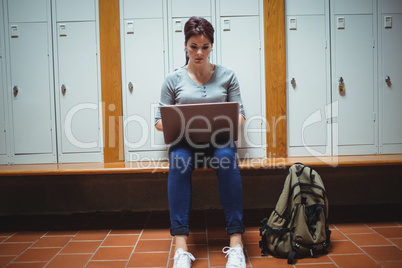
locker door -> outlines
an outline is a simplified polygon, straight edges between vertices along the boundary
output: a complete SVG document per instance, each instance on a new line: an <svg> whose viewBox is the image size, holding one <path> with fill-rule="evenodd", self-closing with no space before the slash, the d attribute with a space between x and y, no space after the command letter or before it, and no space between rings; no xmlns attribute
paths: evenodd
<svg viewBox="0 0 402 268"><path fill-rule="evenodd" d="M136 19L143 18L161 18L163 15L163 0L123 0L124 1L119 1L124 4L122 5L124 8L121 13L125 19L138 18Z"/></svg>
<svg viewBox="0 0 402 268"><path fill-rule="evenodd" d="M125 79L123 86L123 97L125 94L125 102L126 110L124 126L126 151L126 161L141 160L138 159L140 152L149 151L148 156L152 155L151 151L158 151L167 149L164 142L162 133L156 130L154 126L154 116L160 97L160 91L165 75L164 34L164 27L162 19L136 19L132 20L125 20L124 45L125 56L124 59L125 65L123 69ZM127 30L128 29L133 29L133 31Z"/></svg>
<svg viewBox="0 0 402 268"><path fill-rule="evenodd" d="M235 0L237 1L229 0L217 0L220 2L218 3L220 10L220 15L223 16L244 16L259 15L259 0Z"/></svg>
<svg viewBox="0 0 402 268"><path fill-rule="evenodd" d="M10 35L17 29L18 36L13 37L9 37L11 88L10 88L12 121L13 124L14 150L15 155L28 154L51 154L55 151L54 144L54 121L53 116L54 106L52 89L52 61L50 57L52 50L50 46L48 24L46 23L9 23ZM39 157L33 161L41 161ZM53 160L57 159L52 157Z"/></svg>
<svg viewBox="0 0 402 268"><path fill-rule="evenodd" d="M3 49L4 48L0 47L0 98L0 106L1 104L0 111L0 164L4 164L3 161L4 161L3 157L8 155L7 154L6 132L6 120L5 122L6 116L6 111L5 109L7 108L5 100L5 87L5 83L4 79L5 77L3 74L4 68L3 70L3 65L4 63L2 54L1 54ZM2 41L1 38L0 41Z"/></svg>
<svg viewBox="0 0 402 268"><path fill-rule="evenodd" d="M326 19L325 15L315 15L311 16L287 16L286 21L287 47L287 79L288 115L287 119L288 123L288 156L302 156L313 155L317 156L326 155L330 155L331 151L328 147L332 142L327 138L331 131L329 127L327 113L330 112L326 107L328 94L329 60L329 55L326 48ZM290 24L290 21L296 23L296 27Z"/></svg>
<svg viewBox="0 0 402 268"><path fill-rule="evenodd" d="M259 17L255 16L253 17L227 17L221 18L220 29L221 42L219 52L221 56L220 59L222 65L232 68L236 74L239 82L244 106L246 113L247 120L239 133L240 137L238 144L239 150L241 157L245 156L254 157L263 157L264 153L262 150L263 143L262 124L266 120L261 117L265 113L262 111L261 74L260 29L260 24ZM230 23L230 30L223 28Z"/></svg>
<svg viewBox="0 0 402 268"><path fill-rule="evenodd" d="M9 22L43 22L47 21L48 17L47 11L50 7L50 0L7 0L8 10L8 14Z"/></svg>
<svg viewBox="0 0 402 268"><path fill-rule="evenodd" d="M184 31L184 26L190 17L183 17L179 18L173 18L172 21L172 46L171 44L172 56L171 63L173 67L172 71L185 65L185 59L184 44L185 40ZM210 62L214 63L213 51L210 55ZM212 23L210 17L203 17L206 19ZM216 27L213 24L214 28Z"/></svg>
<svg viewBox="0 0 402 268"><path fill-rule="evenodd" d="M334 154L344 155L355 154L373 154L377 153L376 143L375 96L374 86L375 82L375 61L373 15L369 14L359 15L344 15L336 14L332 20L333 29L332 36L332 50L334 53L332 58L333 64L332 91L333 101L338 102L338 129L334 129L333 137L334 149Z"/></svg>
<svg viewBox="0 0 402 268"><path fill-rule="evenodd" d="M5 78L6 80L5 72L4 63L5 65L4 57L4 53L5 49L4 44L3 20L0 18L0 164L7 164L8 162L6 135L6 111L7 107L6 98L6 85ZM0 14L3 14L2 4L0 6Z"/></svg>
<svg viewBox="0 0 402 268"><path fill-rule="evenodd" d="M78 21L95 20L96 15L95 0L54 0L56 8L56 17L57 21Z"/></svg>
<svg viewBox="0 0 402 268"><path fill-rule="evenodd" d="M59 124L59 152L60 162L68 161L68 156L63 154L83 153L101 153L101 131L99 114L100 114L98 87L98 71L96 26L94 21L89 21L85 22L77 22L57 23L57 63L58 78L56 90L58 98ZM100 154L93 159L89 158L85 155L86 161L101 161L102 159Z"/></svg>
<svg viewBox="0 0 402 268"><path fill-rule="evenodd" d="M401 51L402 43L402 13L397 14L383 14L380 23L382 25L381 29L382 41L382 60L379 81L382 98L381 104L382 108L381 112L382 138L381 142L382 146L381 151L386 154L389 153L402 153L402 108L401 104L402 96L402 78L401 74L402 66L402 55ZM391 26L385 26L385 19L391 19ZM401 4L399 11L402 11L402 6ZM387 77L389 78L388 83L386 81Z"/></svg>
<svg viewBox="0 0 402 268"><path fill-rule="evenodd" d="M171 10L172 17L188 17L195 16L208 17L212 15L211 10L212 5L211 4L211 0L171 0Z"/></svg>

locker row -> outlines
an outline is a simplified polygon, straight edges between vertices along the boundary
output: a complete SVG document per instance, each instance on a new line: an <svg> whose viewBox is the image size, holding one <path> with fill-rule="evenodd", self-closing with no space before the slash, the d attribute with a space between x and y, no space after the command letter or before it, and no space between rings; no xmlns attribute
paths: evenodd
<svg viewBox="0 0 402 268"><path fill-rule="evenodd" d="M288 156L308 156L380 154L402 153L402 109L400 104L402 100L402 80L401 76L402 64L402 1L394 0L361 0L357 1L335 0L312 0L302 4L296 0L286 0L286 38L287 80Z"/></svg>
<svg viewBox="0 0 402 268"><path fill-rule="evenodd" d="M264 112L264 83L263 52L261 48L263 37L263 2L258 0L239 0L235 1L221 0L200 0L196 1L180 0L165 1L157 0L148 1L145 6L142 1L126 0L120 2L120 14L124 14L121 21L122 84L124 127L124 149L126 161L151 160L167 160L167 148L163 140L163 134L153 127L155 110L159 102L161 86L166 75L185 64L184 41L184 24L192 16L202 16L211 22L215 29L215 41L210 62L227 66L234 70L238 78L242 94L242 98L248 120L240 131L240 138L237 145L240 157L265 157L265 117L261 116Z"/></svg>
<svg viewBox="0 0 402 268"><path fill-rule="evenodd" d="M0 100L1 106L0 113L0 164L52 163L77 162L82 161L103 162L101 114L99 106L101 100L100 91L99 40L97 0L3 0L0 6L1 19L0 24L0 47L2 52L0 60ZM77 9L78 4L81 8Z"/></svg>
<svg viewBox="0 0 402 268"><path fill-rule="evenodd" d="M103 162L102 109L113 109L113 104L103 108L100 88L99 21L97 0L74 1L64 0L2 0L0 13L4 15L0 27L0 74L1 81L0 102L2 106L0 110L0 164L91 162ZM239 142L239 152L245 157L261 157L265 156L263 120L264 101L263 53L261 46L263 31L262 1L236 0L238 1L216 0L188 1L179 0L120 0L120 12L123 118L125 161L164 160L167 156L167 147L163 142L162 133L158 133L153 126L154 113L159 101L160 90L164 77L176 68L184 65L184 24L190 16L202 16L211 21L215 28L216 41L211 59L213 63L229 66L234 69L243 88L243 101L250 119L246 124L252 131L244 134Z"/></svg>

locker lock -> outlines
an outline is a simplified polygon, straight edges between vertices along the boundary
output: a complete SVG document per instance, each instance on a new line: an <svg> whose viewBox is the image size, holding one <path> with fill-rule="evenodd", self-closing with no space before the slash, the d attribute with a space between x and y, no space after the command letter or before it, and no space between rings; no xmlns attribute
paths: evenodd
<svg viewBox="0 0 402 268"><path fill-rule="evenodd" d="M17 97L19 91L17 86L15 86L14 85L13 90L14 97Z"/></svg>
<svg viewBox="0 0 402 268"><path fill-rule="evenodd" d="M339 92L341 95L345 93L345 87L343 77L340 77L339 82Z"/></svg>
<svg viewBox="0 0 402 268"><path fill-rule="evenodd" d="M63 83L61 87L61 91L64 97L65 93L66 95L66 90L67 90L65 85Z"/></svg>
<svg viewBox="0 0 402 268"><path fill-rule="evenodd" d="M389 76L386 76L385 79L385 81L388 87L391 87L392 83L391 84L391 80Z"/></svg>
<svg viewBox="0 0 402 268"><path fill-rule="evenodd" d="M130 93L132 93L134 88L132 82L129 82L128 86Z"/></svg>
<svg viewBox="0 0 402 268"><path fill-rule="evenodd" d="M291 80L291 84L293 88L296 88L296 83L295 78L292 78Z"/></svg>

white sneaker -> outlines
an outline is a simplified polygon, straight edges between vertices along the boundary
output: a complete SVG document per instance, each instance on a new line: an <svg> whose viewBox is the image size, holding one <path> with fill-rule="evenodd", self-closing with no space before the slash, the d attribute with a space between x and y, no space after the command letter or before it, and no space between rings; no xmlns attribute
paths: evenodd
<svg viewBox="0 0 402 268"><path fill-rule="evenodd" d="M190 253L180 248L175 252L173 268L190 268L191 266L191 261L195 261L195 260L194 256Z"/></svg>
<svg viewBox="0 0 402 268"><path fill-rule="evenodd" d="M222 248L224 249L221 251L227 255L224 257L228 257L226 268L246 268L246 264L245 257L243 250L243 249L240 244L233 248L229 247Z"/></svg>

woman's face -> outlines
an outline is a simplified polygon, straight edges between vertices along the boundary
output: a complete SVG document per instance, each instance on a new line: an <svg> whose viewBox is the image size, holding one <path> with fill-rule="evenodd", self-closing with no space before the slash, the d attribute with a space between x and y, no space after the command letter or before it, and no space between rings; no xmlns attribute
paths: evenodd
<svg viewBox="0 0 402 268"><path fill-rule="evenodd" d="M212 49L212 45L210 41L206 36L202 35L195 35L188 39L186 46L185 44L185 48L188 54L190 61L194 64L204 64L209 61L208 60L209 55Z"/></svg>

